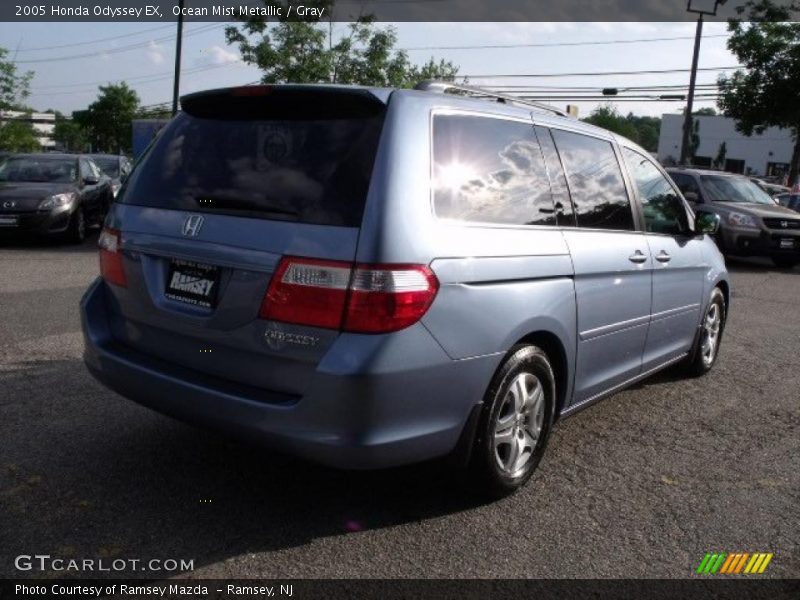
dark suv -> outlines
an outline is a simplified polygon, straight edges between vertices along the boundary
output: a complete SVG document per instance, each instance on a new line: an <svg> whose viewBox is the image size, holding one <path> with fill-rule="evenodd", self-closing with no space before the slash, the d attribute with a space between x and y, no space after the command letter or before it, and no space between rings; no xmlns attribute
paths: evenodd
<svg viewBox="0 0 800 600"><path fill-rule="evenodd" d="M800 215L789 209L779 205L762 189L744 176L716 171L686 168L672 168L667 171L695 211L701 208L717 213L721 220L717 241L721 251L726 255L745 256L769 256L778 267L793 268L800 260Z"/></svg>

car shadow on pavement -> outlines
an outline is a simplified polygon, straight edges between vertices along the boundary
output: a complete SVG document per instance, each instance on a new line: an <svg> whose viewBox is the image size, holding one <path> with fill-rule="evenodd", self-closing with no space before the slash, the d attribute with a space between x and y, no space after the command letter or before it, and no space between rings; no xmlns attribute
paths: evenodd
<svg viewBox="0 0 800 600"><path fill-rule="evenodd" d="M44 237L7 234L0 236L0 251L7 250L34 251L39 250L57 251L60 254L77 254L82 253L97 252L97 240L100 232L100 228L94 227L89 227L86 233L86 239L80 244L74 244L66 242L56 237Z"/></svg>
<svg viewBox="0 0 800 600"><path fill-rule="evenodd" d="M0 496L6 500L7 531L2 570L12 570L13 556L28 550L72 557L194 558L196 569L249 553L277 551L310 543L325 536L343 536L464 511L486 502L468 489L461 475L441 462L370 472L349 472L323 467L173 421L115 395L92 380L79 359L1 365L6 394L0 393L0 407L7 416L0 428L8 449L0 464ZM278 576L282 573L247 572L236 576ZM145 577L153 573L113 573Z"/></svg>

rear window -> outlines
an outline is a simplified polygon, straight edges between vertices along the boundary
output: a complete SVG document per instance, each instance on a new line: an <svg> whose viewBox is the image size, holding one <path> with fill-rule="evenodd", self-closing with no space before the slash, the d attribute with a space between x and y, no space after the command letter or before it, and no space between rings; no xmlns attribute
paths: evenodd
<svg viewBox="0 0 800 600"><path fill-rule="evenodd" d="M195 114L181 113L168 125L130 176L121 199L123 203L161 208L225 214L327 225L360 226L383 121L383 107L371 106L362 110L342 102L346 112L339 113L328 104L323 113L306 105L294 109L282 102L278 110L269 110L271 98L223 98L211 106L206 100Z"/></svg>

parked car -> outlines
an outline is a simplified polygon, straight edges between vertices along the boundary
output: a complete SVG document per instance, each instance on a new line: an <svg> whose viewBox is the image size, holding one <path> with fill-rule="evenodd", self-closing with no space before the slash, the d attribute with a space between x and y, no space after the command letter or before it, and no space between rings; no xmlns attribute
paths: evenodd
<svg viewBox="0 0 800 600"><path fill-rule="evenodd" d="M28 233L51 236L59 236L68 241L78 243L84 240L87 226L94 224L101 225L112 198L111 183L89 157L77 155L48 153L44 154L14 154L0 164L0 233Z"/></svg>
<svg viewBox="0 0 800 600"><path fill-rule="evenodd" d="M723 172L686 168L671 168L667 170L693 208L712 211L722 218L717 240L721 250L725 255L742 256L769 256L777 267L792 268L800 261L800 220L795 212L775 203L771 197L746 177Z"/></svg>
<svg viewBox="0 0 800 600"><path fill-rule="evenodd" d="M229 431L317 461L344 468L380 468L446 456L473 469L474 478L494 495L508 494L526 482L541 459L554 422L670 365L682 364L687 373L700 376L715 364L729 306L730 285L723 258L711 237L719 217L702 211L693 216L676 186L645 150L625 139L538 104L521 102L469 88L429 83L414 91L337 86L249 86L193 94L182 98L182 112L169 123L127 180L125 194L113 205L100 239L101 276L90 286L81 303L86 366L103 384L140 403L183 420Z"/></svg>
<svg viewBox="0 0 800 600"><path fill-rule="evenodd" d="M122 155L98 154L93 154L89 155L102 171L111 180L112 192L115 199L124 181L130 173L132 167L128 158Z"/></svg>
<svg viewBox="0 0 800 600"><path fill-rule="evenodd" d="M762 179L751 177L750 180L757 185L768 194L774 198L777 194L787 193L792 190L788 187L773 183L768 182Z"/></svg>
<svg viewBox="0 0 800 600"><path fill-rule="evenodd" d="M780 194L775 197L779 204L787 208L796 212L800 212L800 194L785 193L787 194Z"/></svg>

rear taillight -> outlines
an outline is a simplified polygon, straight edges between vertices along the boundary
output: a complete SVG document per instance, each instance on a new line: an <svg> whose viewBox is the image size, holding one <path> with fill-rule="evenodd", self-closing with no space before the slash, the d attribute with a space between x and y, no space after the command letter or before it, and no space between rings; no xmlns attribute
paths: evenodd
<svg viewBox="0 0 800 600"><path fill-rule="evenodd" d="M125 287L127 286L127 280L123 266L120 238L122 234L117 230L104 227L98 239L100 268L101 275L106 282Z"/></svg>
<svg viewBox="0 0 800 600"><path fill-rule="evenodd" d="M421 265L368 265L290 257L284 257L279 264L263 302L259 316L265 319L363 333L382 333L400 330L418 321L429 308L438 290L438 281L430 269Z"/></svg>

